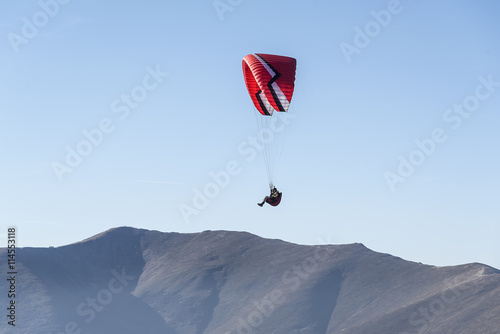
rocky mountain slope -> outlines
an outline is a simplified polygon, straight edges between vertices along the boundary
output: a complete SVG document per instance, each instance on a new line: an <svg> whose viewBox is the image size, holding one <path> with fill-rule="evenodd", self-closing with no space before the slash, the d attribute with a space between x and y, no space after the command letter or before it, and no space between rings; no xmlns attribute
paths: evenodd
<svg viewBox="0 0 500 334"><path fill-rule="evenodd" d="M190 234L166 233L122 227L110 230L78 243L56 248L25 248L17 250L16 301L16 327L9 326L6 316L0 324L0 333L73 334L127 333L218 334L260 333L265 334L389 334L393 333L486 334L500 333L500 271L481 264L471 264L449 267L438 267L409 262L390 255L373 252L361 244L306 246L262 238L245 232L211 231ZM0 292L4 313L8 315L8 284L1 284ZM6 265L1 267L2 277L8 277ZM4 247L0 252L0 258L8 258Z"/></svg>

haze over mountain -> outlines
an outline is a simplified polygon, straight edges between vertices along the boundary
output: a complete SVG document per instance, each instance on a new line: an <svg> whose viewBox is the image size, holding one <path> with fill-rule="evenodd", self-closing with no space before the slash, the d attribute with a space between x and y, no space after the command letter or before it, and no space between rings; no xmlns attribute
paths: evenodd
<svg viewBox="0 0 500 334"><path fill-rule="evenodd" d="M189 234L169 233L122 227L107 231L78 243L56 248L23 248L17 250L16 303L16 327L8 325L5 315L0 325L0 333L59 334L63 333L234 334L242 333L283 334L355 334L428 333L479 334L500 333L500 271L482 264L467 264L458 266L438 267L406 261L396 257L371 251L361 244L309 246L262 238L245 232L211 231ZM3 301L9 287L2 283L0 290ZM8 277L6 265L1 267L2 277ZM7 258L6 249L1 248L1 258Z"/></svg>

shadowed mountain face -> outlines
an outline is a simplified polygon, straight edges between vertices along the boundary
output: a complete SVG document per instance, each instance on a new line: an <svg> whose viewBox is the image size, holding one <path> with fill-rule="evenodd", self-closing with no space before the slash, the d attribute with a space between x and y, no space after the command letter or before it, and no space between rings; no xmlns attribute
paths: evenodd
<svg viewBox="0 0 500 334"><path fill-rule="evenodd" d="M343 245L303 246L276 240L264 239L244 232L209 231L192 234L164 233L123 227L110 230L76 244L55 248L25 248L17 250L16 301L16 325L14 329L5 319L0 324L0 333L55 334L140 334L144 333L201 334L334 334L405 334L422 333L479 334L500 333L500 271L477 263L451 267L436 267L413 263L385 254L376 253L359 244ZM3 301L10 288L2 283L0 293ZM7 276L7 265L0 268L3 277ZM0 257L8 258L4 247L0 252Z"/></svg>

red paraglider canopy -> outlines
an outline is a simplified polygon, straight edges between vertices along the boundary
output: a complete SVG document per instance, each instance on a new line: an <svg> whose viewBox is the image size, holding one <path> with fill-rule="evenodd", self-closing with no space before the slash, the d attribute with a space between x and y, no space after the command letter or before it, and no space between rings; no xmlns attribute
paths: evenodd
<svg viewBox="0 0 500 334"><path fill-rule="evenodd" d="M243 73L247 89L254 104L258 111L263 115L271 116L274 110L285 112L287 111L293 95L296 67L296 59L289 57L265 54L251 54L243 57Z"/></svg>

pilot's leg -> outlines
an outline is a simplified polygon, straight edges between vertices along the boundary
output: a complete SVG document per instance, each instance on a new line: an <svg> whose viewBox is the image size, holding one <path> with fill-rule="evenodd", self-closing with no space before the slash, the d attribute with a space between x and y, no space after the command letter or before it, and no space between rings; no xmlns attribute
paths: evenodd
<svg viewBox="0 0 500 334"><path fill-rule="evenodd" d="M266 200L270 197L266 196L265 197L261 203L258 203L258 205L262 207L266 201Z"/></svg>

